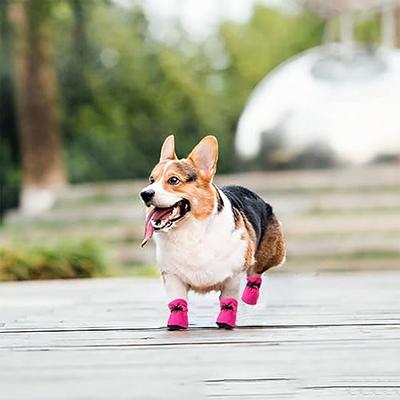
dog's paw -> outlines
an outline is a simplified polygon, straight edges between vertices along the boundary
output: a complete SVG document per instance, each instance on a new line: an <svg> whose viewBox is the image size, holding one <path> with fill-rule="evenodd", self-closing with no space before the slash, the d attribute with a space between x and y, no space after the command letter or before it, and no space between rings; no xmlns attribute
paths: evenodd
<svg viewBox="0 0 400 400"><path fill-rule="evenodd" d="M221 311L218 316L216 323L219 328L232 329L236 327L237 307L238 303L236 299L232 298L223 298L220 302Z"/></svg>
<svg viewBox="0 0 400 400"><path fill-rule="evenodd" d="M171 312L167 323L168 330L182 330L188 328L188 310L187 301L184 299L176 299L168 304L170 311Z"/></svg>
<svg viewBox="0 0 400 400"><path fill-rule="evenodd" d="M247 283L242 295L242 301L247 304L252 305L258 304L257 303L259 296L259 291L262 281L261 277L256 277L248 276L247 279Z"/></svg>

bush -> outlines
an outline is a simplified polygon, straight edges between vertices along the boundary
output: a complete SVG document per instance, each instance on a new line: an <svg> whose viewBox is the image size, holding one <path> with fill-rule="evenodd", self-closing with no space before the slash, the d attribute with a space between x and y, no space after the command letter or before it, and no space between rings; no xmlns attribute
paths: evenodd
<svg viewBox="0 0 400 400"><path fill-rule="evenodd" d="M104 273L105 265L102 253L98 245L90 241L86 241L76 244L63 244L51 247L41 247L25 248L9 247L11 248L0 247L0 281L19 281L26 280L59 279L88 278Z"/></svg>

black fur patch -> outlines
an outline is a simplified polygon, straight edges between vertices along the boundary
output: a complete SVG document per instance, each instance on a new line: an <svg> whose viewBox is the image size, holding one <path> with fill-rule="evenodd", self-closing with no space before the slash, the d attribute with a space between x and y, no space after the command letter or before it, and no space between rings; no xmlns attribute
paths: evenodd
<svg viewBox="0 0 400 400"><path fill-rule="evenodd" d="M218 206L217 207L218 213L222 211L224 207L224 203L221 195L218 188L214 185L215 188L217 193L217 202Z"/></svg>
<svg viewBox="0 0 400 400"><path fill-rule="evenodd" d="M270 222L273 215L272 207L259 196L255 193L243 187L234 185L229 185L221 188L222 192L227 196L231 203L236 222L240 213L243 213L251 224L255 232L258 246L262 238L263 234Z"/></svg>

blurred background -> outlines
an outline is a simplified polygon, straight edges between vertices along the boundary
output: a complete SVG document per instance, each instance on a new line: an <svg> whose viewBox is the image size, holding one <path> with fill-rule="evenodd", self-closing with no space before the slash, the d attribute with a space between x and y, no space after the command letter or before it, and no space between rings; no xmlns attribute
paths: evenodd
<svg viewBox="0 0 400 400"><path fill-rule="evenodd" d="M184 157L205 134L217 135L221 147L217 184L239 183L259 192L275 209L283 223L288 243L288 260L284 270L301 271L400 269L400 2L393 0L234 0L25 0L0 0L0 280L17 280L122 275L157 275L153 244L141 251L144 211L138 195L159 155L160 147L167 134L175 133L178 155Z"/></svg>

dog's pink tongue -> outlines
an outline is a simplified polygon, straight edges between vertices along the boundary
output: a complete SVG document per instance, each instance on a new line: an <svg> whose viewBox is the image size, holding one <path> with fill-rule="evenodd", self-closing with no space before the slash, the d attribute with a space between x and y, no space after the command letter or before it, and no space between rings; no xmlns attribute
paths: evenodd
<svg viewBox="0 0 400 400"><path fill-rule="evenodd" d="M147 218L145 223L145 227L144 238L141 244L142 249L151 238L154 232L154 227L152 226L151 219Z"/></svg>
<svg viewBox="0 0 400 400"><path fill-rule="evenodd" d="M155 209L151 210L147 216L145 223L145 227L144 238L141 244L142 249L143 248L153 235L154 231L154 226L153 228L152 221L156 221L160 219L164 216L171 212L171 209L161 209L153 208Z"/></svg>

